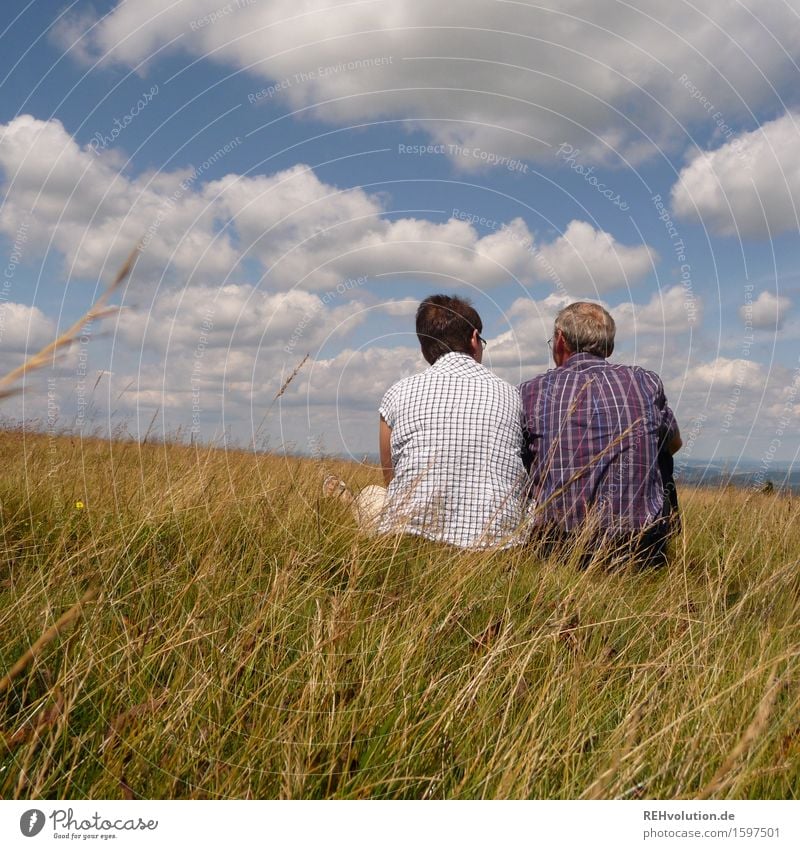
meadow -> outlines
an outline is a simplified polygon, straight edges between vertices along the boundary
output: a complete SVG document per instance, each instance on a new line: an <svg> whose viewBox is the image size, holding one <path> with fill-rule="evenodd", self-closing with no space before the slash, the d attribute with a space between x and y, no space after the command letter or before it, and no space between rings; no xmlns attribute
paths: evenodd
<svg viewBox="0 0 800 849"><path fill-rule="evenodd" d="M0 431L0 732L0 797L9 798L796 798L800 795L800 501L790 496L726 489L682 489L684 532L673 544L672 566L659 572L574 566L579 554L549 559L533 547L511 551L466 553L411 538L364 539L342 505L319 498L321 479L333 471L359 486L380 481L379 471L371 466L166 443L143 443Z"/></svg>

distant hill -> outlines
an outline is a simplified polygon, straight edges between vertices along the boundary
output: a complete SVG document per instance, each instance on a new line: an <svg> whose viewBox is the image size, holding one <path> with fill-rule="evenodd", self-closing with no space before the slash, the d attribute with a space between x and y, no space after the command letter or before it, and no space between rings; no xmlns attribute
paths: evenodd
<svg viewBox="0 0 800 849"><path fill-rule="evenodd" d="M735 458L716 460L690 459L682 462L679 453L676 457L676 480L680 483L699 486L718 487L731 485L739 489L760 488L769 481L776 490L800 493L800 468L783 465L774 465L765 472L760 461ZM367 453L362 456L363 463L378 465L379 461L378 454ZM349 456L340 459L351 459Z"/></svg>
<svg viewBox="0 0 800 849"><path fill-rule="evenodd" d="M764 471L761 462L744 460L713 461L701 460L692 460L681 463L678 455L676 459L676 480L680 483L713 487L719 487L729 485L743 489L752 487L760 489L769 482L777 491L800 492L800 468L783 465L775 465Z"/></svg>

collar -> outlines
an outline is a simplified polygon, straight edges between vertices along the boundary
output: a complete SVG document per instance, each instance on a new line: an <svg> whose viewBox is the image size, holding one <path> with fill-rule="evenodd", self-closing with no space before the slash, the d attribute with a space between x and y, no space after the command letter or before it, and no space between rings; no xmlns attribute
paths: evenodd
<svg viewBox="0 0 800 849"><path fill-rule="evenodd" d="M594 365L606 362L606 358L586 352L579 352L571 355L561 368L579 368L583 366Z"/></svg>
<svg viewBox="0 0 800 849"><path fill-rule="evenodd" d="M461 352L451 352L440 356L430 368L438 369L439 368L445 368L452 365L470 365L479 365L475 359L471 355Z"/></svg>

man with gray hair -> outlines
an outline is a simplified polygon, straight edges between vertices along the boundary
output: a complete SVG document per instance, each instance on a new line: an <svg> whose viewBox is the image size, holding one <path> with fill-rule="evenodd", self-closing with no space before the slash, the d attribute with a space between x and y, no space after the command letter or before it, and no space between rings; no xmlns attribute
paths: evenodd
<svg viewBox="0 0 800 849"><path fill-rule="evenodd" d="M583 566L599 548L609 555L633 556L641 565L663 565L666 561L666 541L670 528L670 499L665 497L665 483L659 461L660 453L665 466L671 465L671 457L682 445L675 416L667 403L662 382L656 373L637 367L606 362L614 348L615 324L611 315L599 304L579 301L566 307L556 317L551 351L556 367L521 385L534 512L534 527L549 542L575 543L579 535L584 549Z"/></svg>

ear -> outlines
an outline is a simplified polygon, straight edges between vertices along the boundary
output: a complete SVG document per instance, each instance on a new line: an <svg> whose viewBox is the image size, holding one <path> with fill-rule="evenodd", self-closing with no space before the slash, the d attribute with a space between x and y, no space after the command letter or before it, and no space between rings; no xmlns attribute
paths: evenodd
<svg viewBox="0 0 800 849"><path fill-rule="evenodd" d="M556 332L553 342L553 358L555 363L559 366L563 364L569 357L573 353L568 344L561 331L556 331Z"/></svg>
<svg viewBox="0 0 800 849"><path fill-rule="evenodd" d="M483 346L480 340L480 335L477 329L474 329L470 341L470 355L480 364L482 360Z"/></svg>

